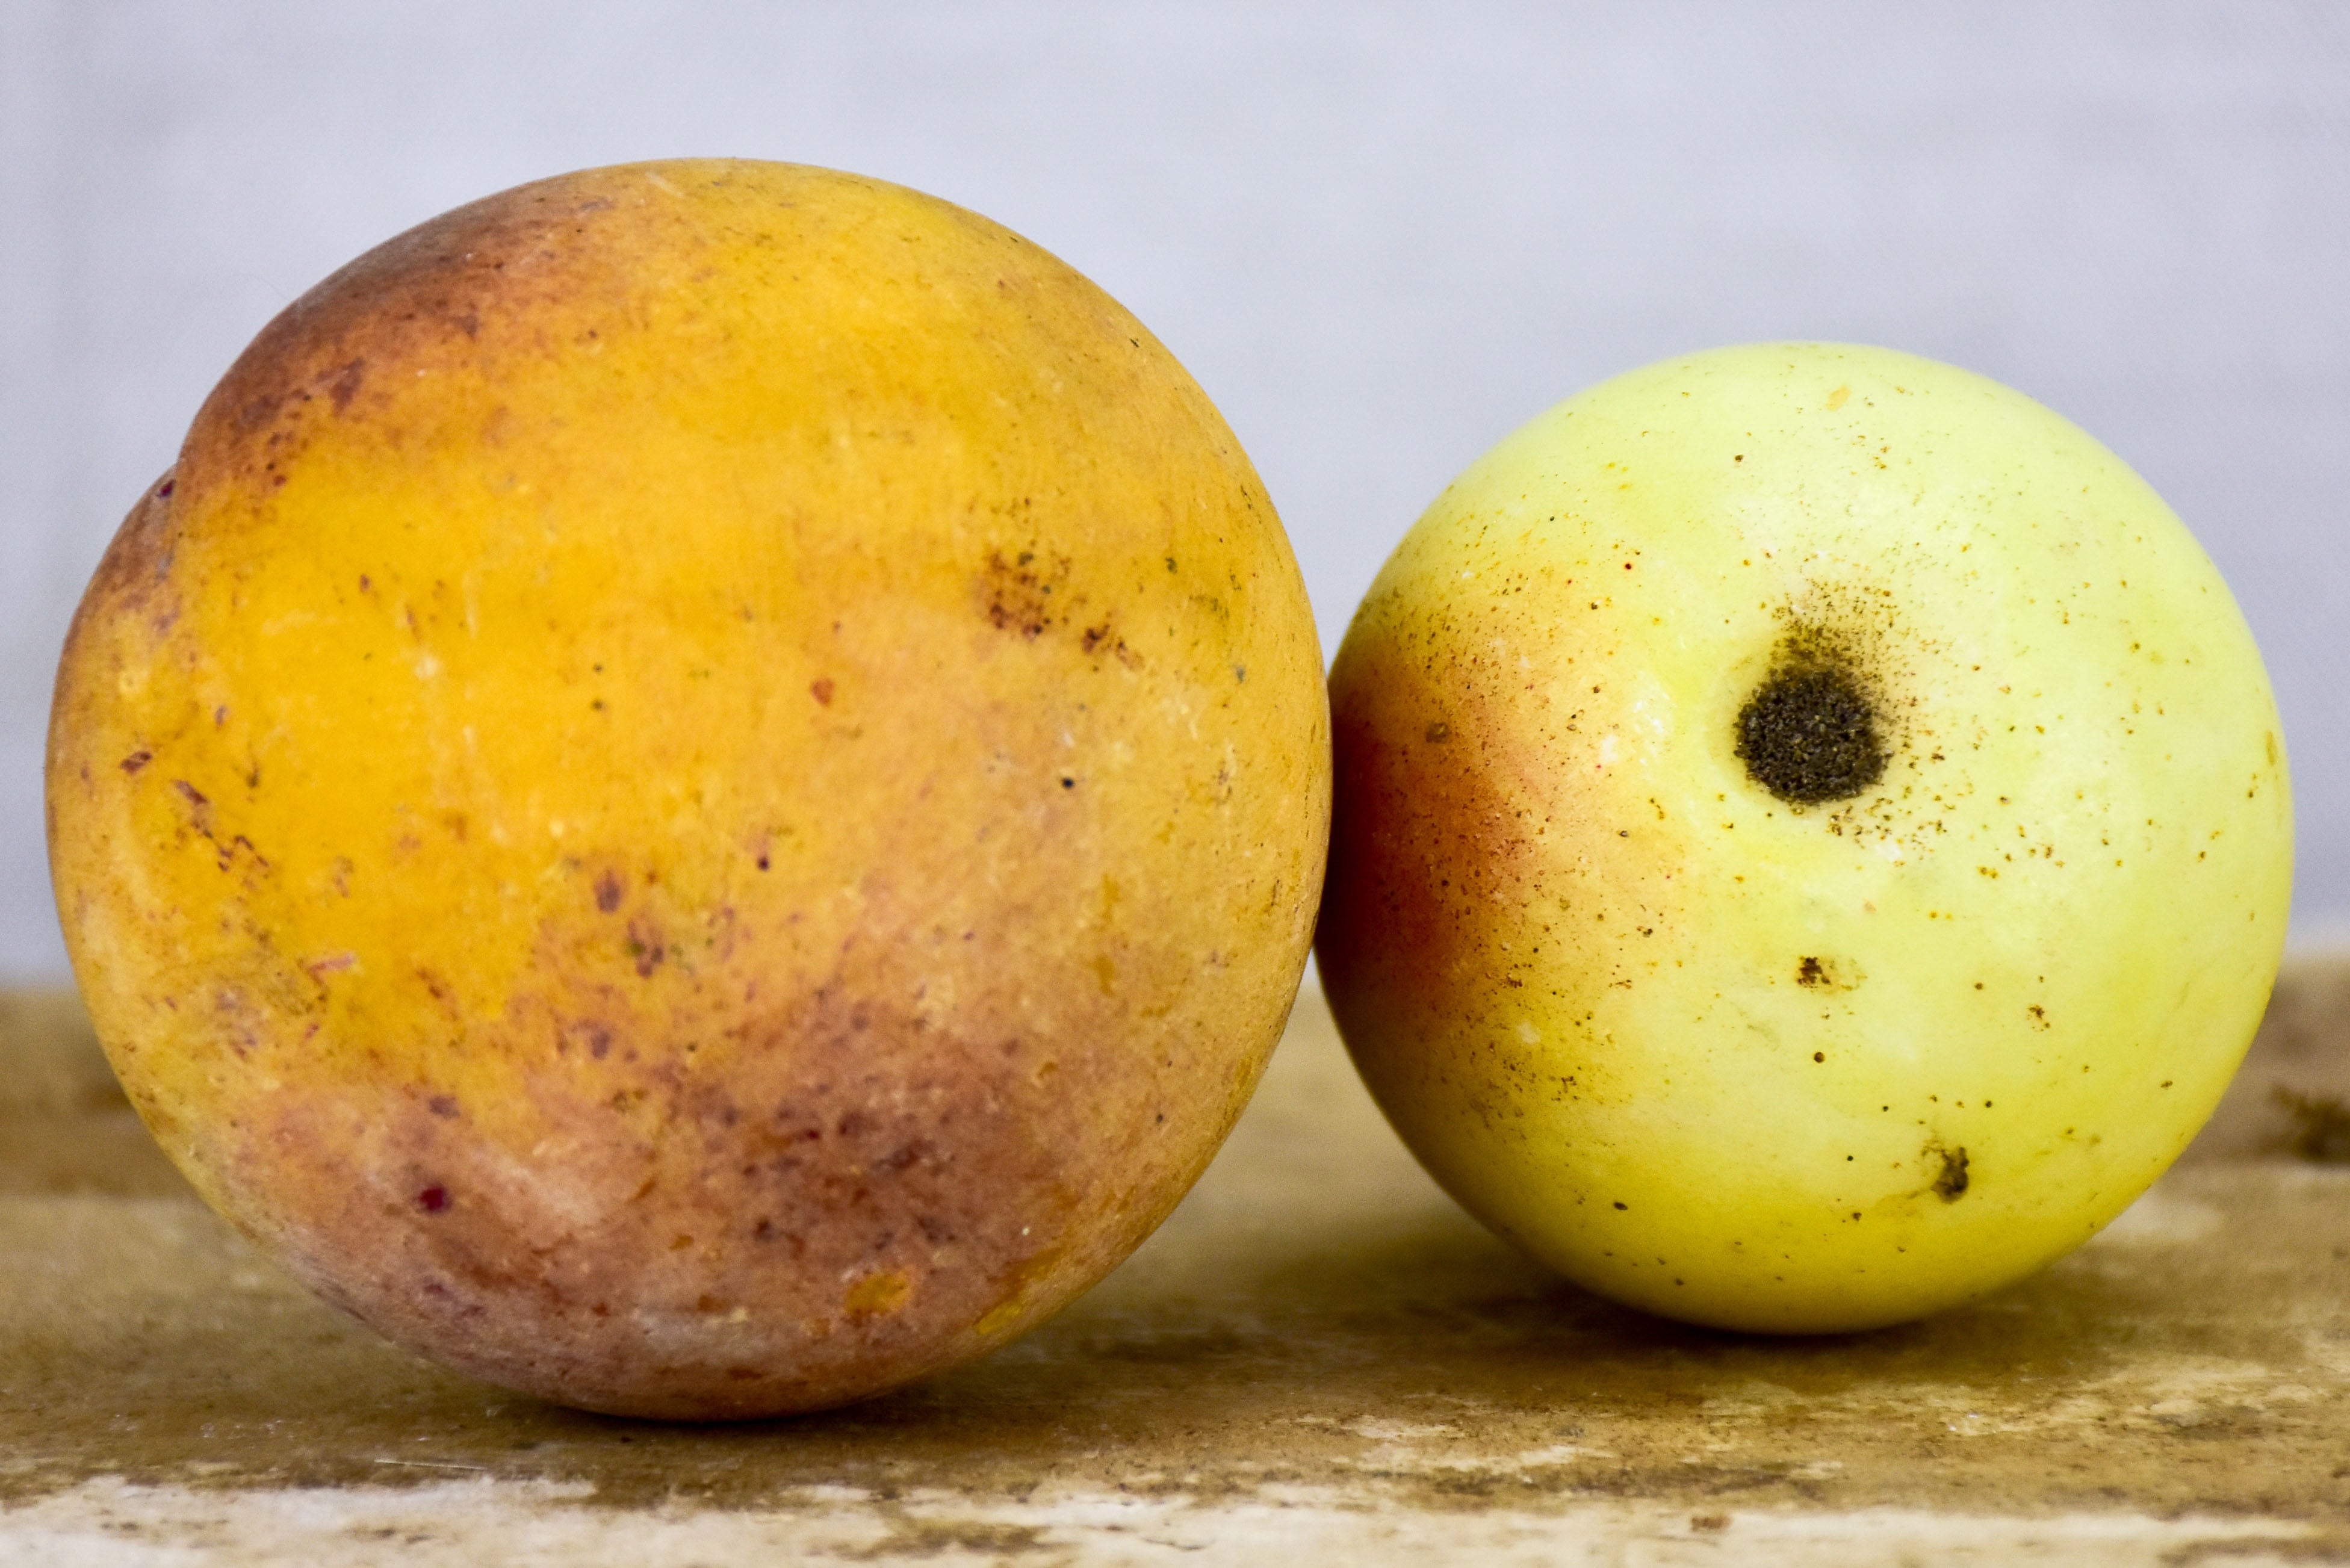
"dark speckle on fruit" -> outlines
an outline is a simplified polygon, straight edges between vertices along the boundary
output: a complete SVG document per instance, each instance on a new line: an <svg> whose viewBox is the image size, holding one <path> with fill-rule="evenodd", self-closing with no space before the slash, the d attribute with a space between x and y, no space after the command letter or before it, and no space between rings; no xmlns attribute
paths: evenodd
<svg viewBox="0 0 2350 1568"><path fill-rule="evenodd" d="M1932 1147L1928 1151L1929 1158L1938 1158L1940 1165L1931 1183L1932 1190L1946 1202L1954 1202L1967 1191L1970 1184L1968 1154L1963 1147Z"/></svg>
<svg viewBox="0 0 2350 1568"><path fill-rule="evenodd" d="M1033 641L1060 619L1053 597L1057 589L1066 589L1073 562L1066 556L1041 561L1035 551L1021 551L1009 559L1000 551L992 554L981 574L980 586L989 624ZM1063 608L1071 603L1064 594Z"/></svg>

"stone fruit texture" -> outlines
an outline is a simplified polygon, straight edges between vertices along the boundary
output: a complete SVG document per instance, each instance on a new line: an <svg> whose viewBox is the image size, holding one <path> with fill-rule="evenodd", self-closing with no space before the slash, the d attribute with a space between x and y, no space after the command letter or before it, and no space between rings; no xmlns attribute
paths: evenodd
<svg viewBox="0 0 2350 1568"><path fill-rule="evenodd" d="M1407 1143L1471 1211L1575 1281L1621 1301L1707 1324L1790 1333L1868 1328L1970 1300L2040 1268L2116 1215L2178 1155L2214 1106L2258 1023L2285 935L2292 818L2278 720L2258 652L2212 564L2148 486L2084 432L2016 392L1949 367L1877 348L1767 344L1700 355L1625 375L1544 413L1482 458L1437 500L1388 562L1343 643L1332 676L1338 790L1320 971L1357 1064Z"/></svg>
<svg viewBox="0 0 2350 1568"><path fill-rule="evenodd" d="M206 1197L320 1293L396 1340L482 1378L598 1410L679 1417L754 1417L847 1402L979 1354L1042 1319L1117 1263L1179 1200L1248 1099L1299 982L1320 888L1329 801L1326 707L1311 616L1283 530L1243 450L1197 385L1139 322L1068 266L993 223L905 189L809 167L681 161L598 170L515 189L422 224L332 275L267 327L202 408L175 465L133 510L87 592L59 670L48 763L52 868L75 970L112 1061L150 1127Z"/></svg>

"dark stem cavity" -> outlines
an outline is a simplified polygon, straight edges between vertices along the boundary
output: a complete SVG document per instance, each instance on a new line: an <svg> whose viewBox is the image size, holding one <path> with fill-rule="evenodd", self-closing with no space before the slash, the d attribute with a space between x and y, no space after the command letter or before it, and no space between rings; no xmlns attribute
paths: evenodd
<svg viewBox="0 0 2350 1568"><path fill-rule="evenodd" d="M1747 700L1737 718L1736 753L1755 783L1791 805L1808 805L1854 797L1881 779L1888 761L1869 695L1853 676L1835 662L1802 660L1776 668Z"/></svg>

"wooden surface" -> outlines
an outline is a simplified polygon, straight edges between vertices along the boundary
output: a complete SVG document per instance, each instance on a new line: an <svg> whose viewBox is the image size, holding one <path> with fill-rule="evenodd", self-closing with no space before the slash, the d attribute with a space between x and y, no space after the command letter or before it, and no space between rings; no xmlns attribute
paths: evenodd
<svg viewBox="0 0 2350 1568"><path fill-rule="evenodd" d="M1689 1330L1605 1305L1528 1265L1461 1214L1413 1166L1357 1086L1316 997L1305 998L1259 1097L1200 1189L1130 1262L1059 1319L989 1360L858 1408L794 1421L702 1429L602 1419L518 1399L418 1363L311 1301L190 1198L118 1095L69 997L0 994L0 1565L627 1563L659 1568L789 1561L1055 1563L1261 1562L1695 1564L2350 1563L2350 961L2293 965L2246 1074L2189 1158L2104 1235L2036 1280L1978 1307L1878 1334L1786 1342Z"/></svg>

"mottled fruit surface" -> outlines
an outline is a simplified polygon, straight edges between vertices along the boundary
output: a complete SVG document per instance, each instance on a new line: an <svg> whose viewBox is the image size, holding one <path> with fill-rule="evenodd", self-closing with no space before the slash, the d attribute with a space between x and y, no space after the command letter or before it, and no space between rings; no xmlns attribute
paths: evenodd
<svg viewBox="0 0 2350 1568"><path fill-rule="evenodd" d="M1621 1301L1705 1324L1785 1333L1865 1329L1973 1300L2043 1266L2117 1215L2182 1149L2214 1107L2258 1023L2285 935L2292 818L2280 727L2260 657L2221 579L2179 522L2141 480L2084 432L2016 392L1952 368L1873 348L1763 344L1663 363L1604 384L1542 415L1486 454L1438 499L1388 562L1341 647L1332 678L1338 795L1319 963L1343 1034L1379 1104L1425 1164L1473 1213L1576 1281Z"/></svg>
<svg viewBox="0 0 2350 1568"><path fill-rule="evenodd" d="M317 1290L398 1341L488 1379L605 1411L693 1417L753 1416L838 1404L978 1354L1051 1314L1126 1255L1201 1170L1252 1090L1295 992L1319 890L1329 801L1326 714L1312 621L1291 553L1258 478L1203 393L1141 325L1067 265L976 215L899 187L795 165L686 161L591 171L516 189L424 223L328 278L264 330L201 410L175 466L130 515L83 601L59 674L48 761L52 868L75 970L110 1057L151 1128L209 1199Z"/></svg>

